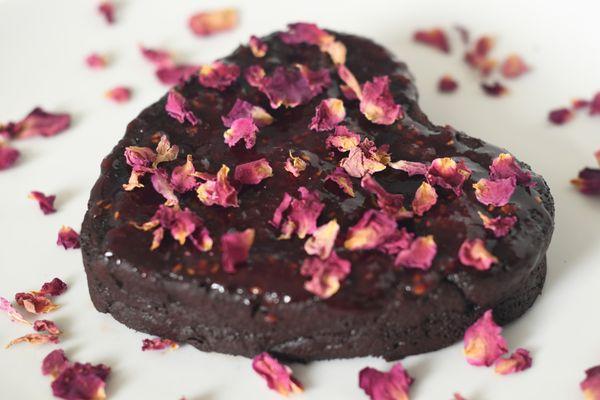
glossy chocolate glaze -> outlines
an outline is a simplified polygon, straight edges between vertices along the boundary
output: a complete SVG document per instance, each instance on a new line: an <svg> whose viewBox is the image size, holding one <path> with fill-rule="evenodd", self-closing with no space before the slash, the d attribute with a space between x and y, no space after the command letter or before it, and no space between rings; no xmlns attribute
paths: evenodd
<svg viewBox="0 0 600 400"><path fill-rule="evenodd" d="M393 268L393 258L375 251L350 252L342 248L347 229L356 223L365 210L376 207L371 196L360 187L360 180L353 178L357 197L351 199L332 183L323 180L344 155L325 149L326 133L310 131L308 126L317 104L325 97L343 98L338 88L339 80L330 59L315 46L303 45L289 46L281 42L275 34L264 38L270 49L264 58L255 58L247 47L241 46L224 61L239 65L242 69L254 64L260 65L269 73L278 65L305 64L314 69L329 68L333 84L308 104L294 108L271 110L266 96L249 86L242 77L223 92L202 88L194 77L178 87L201 122L195 127L178 123L164 111L166 96L142 112L127 128L126 135L103 162L101 176L92 190L84 233L84 247L91 247L111 265L137 271L141 279L158 279L230 294L241 303L268 316L270 308L281 308L284 304L323 303L331 310L377 310L390 300L399 301L410 308L449 291L439 288L456 287L467 302L485 308L504 299L518 286L528 279L534 267L542 262L553 231L553 205L549 190L542 178L534 174L535 188L518 186L511 200L511 207L488 209L476 200L470 184L488 175L488 166L501 149L447 127L434 126L417 105L417 91L405 64L397 61L383 48L366 39L334 33L348 48L347 65L361 83L378 75L389 75L394 99L403 106L406 116L392 126L373 125L361 114L356 101L345 101L347 116L344 124L350 129L374 140L377 145L389 144L392 160L430 161L440 156L464 160L473 173L464 186L465 194L459 198L446 189L439 189L439 202L422 217L398 223L418 235L433 234L439 250L431 269L426 272ZM147 177L142 180L146 187L126 193L121 187L131 172L123 157L124 147L132 145L153 147L162 132L181 148L178 160L165 165L169 170L184 163L187 154L193 154L196 170L214 173L225 163L233 170L236 165L266 157L273 168L274 176L256 185L239 187L240 208L207 207L200 203L193 192L180 196L181 205L195 211L205 222L215 242L213 252L201 253L188 243L182 247L168 236L157 250L150 251L151 233L138 230L130 224L147 222L164 199L154 191ZM336 217L341 227L335 249L340 256L351 261L352 271L337 294L326 300L317 299L302 287L306 279L299 274L299 267L306 256L301 239L277 240L279 232L268 223L286 191L295 196L300 185L317 191L326 206L318 221L319 225ZM267 109L277 119L273 125L259 129L255 148L247 151L241 143L231 149L224 143L221 117L231 109L237 97ZM239 266L236 274L227 274L220 269L219 237L229 229L242 230L256 228L256 238L247 263ZM490 270L482 273L461 265L457 259L458 248L465 238L485 238L486 246L501 261ZM373 176L390 192L404 194L408 205L422 179L388 168ZM478 210L496 216L510 211L519 221L507 237L497 239L483 228ZM309 161L310 167L296 179L283 169L289 150Z"/></svg>

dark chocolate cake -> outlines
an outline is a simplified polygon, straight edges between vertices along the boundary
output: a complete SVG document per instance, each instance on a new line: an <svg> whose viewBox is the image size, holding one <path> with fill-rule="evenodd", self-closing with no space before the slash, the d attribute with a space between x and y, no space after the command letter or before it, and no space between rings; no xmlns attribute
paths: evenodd
<svg viewBox="0 0 600 400"><path fill-rule="evenodd" d="M233 54L202 69L145 110L129 124L124 137L101 164L101 176L93 187L82 228L81 243L91 298L96 308L134 329L195 346L202 350L249 356L265 351L285 358L302 361L374 355L391 360L444 347L460 339L468 326L490 308L497 322L505 324L524 314L541 292L546 272L546 252L553 230L553 199L543 179L503 150L447 126L434 126L418 106L416 88L405 64L368 39L319 29L312 24L293 24L288 31L252 39L249 46L240 46Z"/></svg>

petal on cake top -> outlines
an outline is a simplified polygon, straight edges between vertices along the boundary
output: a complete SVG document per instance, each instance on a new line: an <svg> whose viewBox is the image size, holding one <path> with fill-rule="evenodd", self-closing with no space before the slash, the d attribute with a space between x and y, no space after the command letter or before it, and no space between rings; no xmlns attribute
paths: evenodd
<svg viewBox="0 0 600 400"><path fill-rule="evenodd" d="M151 177L151 182L153 187L156 192L162 195L166 199L165 204L168 206L173 206L179 204L179 200L174 191L175 190L169 179L167 172L161 169L156 169L153 173Z"/></svg>
<svg viewBox="0 0 600 400"><path fill-rule="evenodd" d="M466 166L462 160L457 162L451 158L446 157L444 158L438 158L433 160L427 171L426 177L429 184L453 190L457 197L462 194L462 187L464 183L471 175L471 170Z"/></svg>
<svg viewBox="0 0 600 400"><path fill-rule="evenodd" d="M385 240L377 249L389 255L397 255L400 251L409 249L410 245L413 243L415 235L407 231L406 228L402 227L394 232L388 237Z"/></svg>
<svg viewBox="0 0 600 400"><path fill-rule="evenodd" d="M166 135L162 135L158 144L156 148L156 157L152 165L154 167L158 166L161 162L169 162L174 160L177 158L179 151L179 147L176 145L171 146L170 142Z"/></svg>
<svg viewBox="0 0 600 400"><path fill-rule="evenodd" d="M495 372L499 374L504 375L520 372L530 368L532 365L532 359L528 350L521 348L517 348L513 354L506 358L500 358L496 361L495 366Z"/></svg>
<svg viewBox="0 0 600 400"><path fill-rule="evenodd" d="M193 112L188 109L186 105L186 101L184 97L178 92L174 90L170 90L168 94L167 100L165 105L165 109L169 116L175 119L180 123L183 123L187 120L193 127L198 123L198 119Z"/></svg>
<svg viewBox="0 0 600 400"><path fill-rule="evenodd" d="M392 162L388 164L391 168L402 171L406 172L409 176L420 175L426 175L428 171L428 165L420 162L415 162L403 160L397 160L399 161Z"/></svg>
<svg viewBox="0 0 600 400"><path fill-rule="evenodd" d="M301 383L292 376L292 370L287 366L282 364L267 353L263 352L252 359L252 367L256 373L260 375L266 381L269 388L284 396L289 396L290 394L301 393L303 390Z"/></svg>
<svg viewBox="0 0 600 400"><path fill-rule="evenodd" d="M47 320L43 319L45 320L36 320L33 325L33 329L38 332L47 332L51 334L52 335L59 335L62 333L60 329L58 327L53 321Z"/></svg>
<svg viewBox="0 0 600 400"><path fill-rule="evenodd" d="M239 182L243 184L254 185L259 183L263 180L272 176L273 176L273 171L267 159L263 158L258 160L242 164L236 165L234 172L234 178Z"/></svg>
<svg viewBox="0 0 600 400"><path fill-rule="evenodd" d="M55 304L47 297L43 295L37 294L30 292L22 292L15 295L15 301L29 312L33 314L41 314L50 312L58 308L59 306Z"/></svg>
<svg viewBox="0 0 600 400"><path fill-rule="evenodd" d="M354 132L350 131L347 127L343 126L336 126L334 132L327 137L325 141L327 148L335 148L341 152L348 152L353 148L359 145L361 140L360 135Z"/></svg>
<svg viewBox="0 0 600 400"><path fill-rule="evenodd" d="M290 173L295 177L299 177L301 172L307 168L307 162L300 157L295 157L290 149L289 156L286 160L284 167L284 169Z"/></svg>
<svg viewBox="0 0 600 400"><path fill-rule="evenodd" d="M489 252L485 246L485 242L481 239L477 238L475 239L466 239L461 245L458 253L458 257L461 263L466 266L469 266L481 271L489 270L492 264L497 263L498 259Z"/></svg>
<svg viewBox="0 0 600 400"><path fill-rule="evenodd" d="M516 186L516 177L511 177L507 178L492 180L490 180L483 178L476 183L472 185L475 190L475 195L478 201L483 204L501 207L507 204L515 190Z"/></svg>
<svg viewBox="0 0 600 400"><path fill-rule="evenodd" d="M577 178L571 180L571 183L576 186L579 191L585 194L594 195L600 194L600 169L584 168L579 173Z"/></svg>
<svg viewBox="0 0 600 400"><path fill-rule="evenodd" d="M192 190L196 188L197 184L196 177L196 172L195 168L193 164L193 158L191 154L188 154L185 164L175 167L172 172L170 179L170 183L175 191L181 193L185 193Z"/></svg>
<svg viewBox="0 0 600 400"><path fill-rule="evenodd" d="M389 372L382 372L373 368L368 367L361 370L359 374L359 387L364 390L371 400L409 400L409 391L414 379L409 375L400 362L397 362Z"/></svg>
<svg viewBox="0 0 600 400"><path fill-rule="evenodd" d="M76 362L65 367L51 384L53 395L58 398L69 400L102 400L106 399L106 395L105 391L106 381L110 372L110 368L102 364L94 365L87 363L84 364Z"/></svg>
<svg viewBox="0 0 600 400"><path fill-rule="evenodd" d="M340 88L343 93L348 100L358 99L362 98L362 89L358 81L352 72L344 65L340 65L337 71L338 75L345 85L341 85Z"/></svg>
<svg viewBox="0 0 600 400"><path fill-rule="evenodd" d="M29 325L31 324L26 320L24 318L12 305L10 301L0 295L0 312L3 312L7 314L11 321L16 322L23 323Z"/></svg>
<svg viewBox="0 0 600 400"><path fill-rule="evenodd" d="M20 152L16 149L9 146L0 141L0 171L7 169L13 166L20 157Z"/></svg>
<svg viewBox="0 0 600 400"><path fill-rule="evenodd" d="M222 91L228 88L232 83L236 81L240 74L240 68L234 64L227 64L221 61L216 61L209 65L204 65L201 67L198 75L200 84L205 87Z"/></svg>
<svg viewBox="0 0 600 400"><path fill-rule="evenodd" d="M492 162L489 175L491 180L505 179L506 178L515 177L518 184L529 186L533 183L532 180L531 173L527 171L523 171L512 155L505 153L500 153Z"/></svg>
<svg viewBox="0 0 600 400"><path fill-rule="evenodd" d="M492 310L487 310L482 317L466 330L464 337L464 353L469 364L476 366L491 366L503 355L507 353L507 341L501 336L502 329L493 321Z"/></svg>
<svg viewBox="0 0 600 400"><path fill-rule="evenodd" d="M304 249L308 254L317 256L323 260L328 258L331 253L340 228L336 219L332 219L331 221L317 228L305 243Z"/></svg>
<svg viewBox="0 0 600 400"><path fill-rule="evenodd" d="M414 198L412 202L412 209L415 215L422 216L426 212L432 208L436 203L438 198L437 194L433 186L426 182L422 182L422 183L417 190Z"/></svg>
<svg viewBox="0 0 600 400"><path fill-rule="evenodd" d="M389 159L389 154L387 154L383 146L379 150L371 140L365 138L360 145L350 149L348 156L340 160L340 165L350 176L361 178L367 174L372 174L384 170Z"/></svg>
<svg viewBox="0 0 600 400"><path fill-rule="evenodd" d="M242 118L251 118L259 128L272 124L274 120L272 116L268 113L262 107L256 106L248 102L238 98L234 104L234 105L227 115L221 117L223 124L227 127L231 127L236 120Z"/></svg>
<svg viewBox="0 0 600 400"><path fill-rule="evenodd" d="M316 24L299 22L299 23L288 24L288 30L279 33L279 37L284 43L294 45L303 43L315 45L320 45L323 43L330 42L334 40L333 36L317 26Z"/></svg>
<svg viewBox="0 0 600 400"><path fill-rule="evenodd" d="M247 118L239 118L234 120L230 128L224 132L223 137L224 135L225 143L230 147L235 146L240 140L244 140L246 149L250 149L253 148L256 142L256 133L258 132L258 128L251 117Z"/></svg>
<svg viewBox="0 0 600 400"><path fill-rule="evenodd" d="M150 339L149 338L143 339L142 344L141 351L155 351L167 349L176 349L180 346L175 342L169 339L157 337Z"/></svg>
<svg viewBox="0 0 600 400"><path fill-rule="evenodd" d="M580 383L580 387L583 393L585 400L596 400L600 399L600 366L596 366L585 371L587 377Z"/></svg>
<svg viewBox="0 0 600 400"><path fill-rule="evenodd" d="M344 120L346 113L343 101L336 98L329 98L321 101L316 109L315 115L312 119L309 128L316 131L329 131L334 129L338 124Z"/></svg>
<svg viewBox="0 0 600 400"><path fill-rule="evenodd" d="M350 272L351 268L351 262L341 258L333 251L326 260L318 257L310 257L304 260L300 271L303 276L311 277L312 278L303 285L305 289L322 299L326 299L334 295L340 289L340 281L344 280Z"/></svg>
<svg viewBox="0 0 600 400"><path fill-rule="evenodd" d="M450 53L450 47L448 39L445 31L439 28L434 28L426 30L419 30L414 33L413 38L415 42L421 43L434 48L442 52L446 53Z"/></svg>
<svg viewBox="0 0 600 400"><path fill-rule="evenodd" d="M502 75L506 78L513 79L519 77L529 71L529 66L525 62L522 57L516 54L511 54L504 60L501 66L501 71Z"/></svg>
<svg viewBox="0 0 600 400"><path fill-rule="evenodd" d="M230 8L223 8L193 14L189 19L188 23L189 27L194 34L198 36L208 36L213 34L230 30L234 28L238 25L238 13L236 9Z"/></svg>
<svg viewBox="0 0 600 400"><path fill-rule="evenodd" d="M222 266L224 271L228 273L232 273L236 272L236 265L246 262L248 258L250 249L254 241L255 235L255 229L249 228L241 232L233 231L226 233L221 236Z"/></svg>
<svg viewBox="0 0 600 400"><path fill-rule="evenodd" d="M401 106L395 103L389 88L389 76L377 76L371 81L364 83L362 87L362 96L360 100L360 110L368 120L376 124L387 125L391 125L398 119L403 117L403 111Z"/></svg>
<svg viewBox="0 0 600 400"><path fill-rule="evenodd" d="M229 183L228 176L230 170L226 165L222 165L215 179L208 180L200 185L196 190L199 200L204 204L208 206L215 205L219 205L223 207L239 207L238 203L237 190Z"/></svg>
<svg viewBox="0 0 600 400"><path fill-rule="evenodd" d="M254 56L258 58L261 58L265 56L268 50L268 45L259 38L256 36L252 35L249 40L248 44L251 51Z"/></svg>
<svg viewBox="0 0 600 400"><path fill-rule="evenodd" d="M340 188L345 193L351 197L355 197L355 193L352 180L350 176L345 172L343 168L337 167L333 172L326 176L325 181L330 180L336 183Z"/></svg>
<svg viewBox="0 0 600 400"><path fill-rule="evenodd" d="M133 167L148 167L152 165L156 160L157 155L152 149L145 147L129 146L125 148L124 154L127 164Z"/></svg>
<svg viewBox="0 0 600 400"><path fill-rule="evenodd" d="M62 132L70 126L71 122L71 116L66 113L53 113L47 112L40 107L36 107L24 118L17 122L4 125L0 124L0 137L5 136L11 139L21 139L38 136L46 137L50 137Z"/></svg>
<svg viewBox="0 0 600 400"><path fill-rule="evenodd" d="M477 212L482 220L484 227L492 232L494 236L498 238L506 236L510 231L517 221L517 216L497 217L489 217L481 212Z"/></svg>
<svg viewBox="0 0 600 400"><path fill-rule="evenodd" d="M428 270L431 266L434 259L437 253L437 246L432 235L418 237L411 242L410 246L406 249L402 250L397 254L394 265L407 268L412 268L424 270Z"/></svg>
<svg viewBox="0 0 600 400"><path fill-rule="evenodd" d="M30 333L12 340L4 346L8 348L16 344L23 343L27 343L37 345L39 344L54 343L54 344L59 343L59 339L58 335L49 334L45 333Z"/></svg>
<svg viewBox="0 0 600 400"><path fill-rule="evenodd" d="M38 191L33 191L28 195L29 199L35 200L38 204L41 210L45 215L50 214L56 212L56 210L54 207L54 203L56 196L54 195L47 196L43 193Z"/></svg>
<svg viewBox="0 0 600 400"><path fill-rule="evenodd" d="M106 98L114 102L119 103L123 103L127 102L131 99L132 93L131 89L125 86L117 86L110 89L105 93Z"/></svg>
<svg viewBox="0 0 600 400"><path fill-rule="evenodd" d="M257 86L268 98L273 109L277 109L281 106L288 108L292 108L307 102L322 92L324 88L330 85L331 81L328 69L323 69L314 71L305 66L300 65L296 65L288 68L280 66L276 67L270 76L266 75L259 80L252 75L252 80L258 80ZM247 81L249 77L247 73L246 77Z"/></svg>
<svg viewBox="0 0 600 400"><path fill-rule="evenodd" d="M244 72L244 77L250 86L257 88L262 88L266 74L265 70L261 66L257 65L252 65L247 68Z"/></svg>
<svg viewBox="0 0 600 400"><path fill-rule="evenodd" d="M155 70L155 74L158 79L162 84L171 86L179 83L185 81L197 72L200 67L196 65L184 64L177 64L175 65L168 65L162 66Z"/></svg>
<svg viewBox="0 0 600 400"><path fill-rule="evenodd" d="M79 234L73 229L67 226L62 226L58 234L57 245L62 246L66 249L76 249L80 247Z"/></svg>
<svg viewBox="0 0 600 400"><path fill-rule="evenodd" d="M411 217L412 213L408 212L404 206L404 196L401 194L396 194L387 192L371 175L367 174L361 179L361 187L370 193L375 195L377 200L377 204L380 209L389 215L397 219Z"/></svg>
<svg viewBox="0 0 600 400"><path fill-rule="evenodd" d="M364 212L360 220L353 226L349 230L346 239L344 243L344 247L349 250L367 250L376 248L385 242L397 229L396 220L384 212L370 209Z"/></svg>
<svg viewBox="0 0 600 400"><path fill-rule="evenodd" d="M299 238L303 239L306 235L314 233L317 228L316 222L318 218L325 206L319 199L318 192L310 192L306 187L300 187L298 190L300 194L300 199L294 198L285 192L281 203L276 210L270 224L281 229L281 234L280 239L290 239L295 232Z"/></svg>

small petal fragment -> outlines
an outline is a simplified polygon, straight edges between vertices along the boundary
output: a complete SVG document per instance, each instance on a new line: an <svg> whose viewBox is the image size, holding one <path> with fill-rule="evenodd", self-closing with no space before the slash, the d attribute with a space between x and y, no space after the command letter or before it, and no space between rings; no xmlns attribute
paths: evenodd
<svg viewBox="0 0 600 400"><path fill-rule="evenodd" d="M118 86L111 89L105 93L105 94L108 99L117 103L124 103L129 101L131 97L131 89L127 87L123 86Z"/></svg>
<svg viewBox="0 0 600 400"><path fill-rule="evenodd" d="M492 264L497 263L498 259L494 256L486 249L484 241L478 238L473 240L466 239L462 244L459 250L458 256L460 261L463 265L472 267L480 271L490 270Z"/></svg>
<svg viewBox="0 0 600 400"><path fill-rule="evenodd" d="M344 120L346 113L343 101L335 98L327 98L329 99L322 100L317 107L315 116L313 117L309 126L310 129L318 131L326 131L333 130L336 126L338 124Z"/></svg>
<svg viewBox="0 0 600 400"><path fill-rule="evenodd" d="M282 364L267 353L263 352L252 359L252 367L256 373L265 379L269 388L285 396L289 396L290 394L301 393L303 390L301 383L292 376L292 370L287 366Z"/></svg>
<svg viewBox="0 0 600 400"><path fill-rule="evenodd" d="M490 180L482 178L476 183L473 186L477 200L484 205L491 205L500 207L506 205L509 201L516 188L516 178L514 177L494 180Z"/></svg>
<svg viewBox="0 0 600 400"><path fill-rule="evenodd" d="M87 66L91 69L103 69L106 67L107 63L106 59L101 55L97 53L91 53L85 58L85 62Z"/></svg>
<svg viewBox="0 0 600 400"><path fill-rule="evenodd" d="M336 126L334 133L330 134L326 139L326 144L327 148L337 148L338 151L343 152L347 152L356 147L360 144L360 135L347 129L347 127L343 126Z"/></svg>
<svg viewBox="0 0 600 400"><path fill-rule="evenodd" d="M196 171L193 162L193 158L191 154L187 155L186 163L180 166L175 167L172 172L170 179L170 183L173 189L177 192L181 193L185 193L194 189L197 187L196 175Z"/></svg>
<svg viewBox="0 0 600 400"><path fill-rule="evenodd" d="M311 192L303 186L298 189L300 195L300 199L294 198L286 193L279 206L275 211L271 224L276 228L281 228L281 239L289 239L295 232L301 240L307 236L306 235L314 233L317 228L316 222L325 205L319 200L319 196L317 192ZM285 221L283 218L285 213Z"/></svg>
<svg viewBox="0 0 600 400"><path fill-rule="evenodd" d="M115 20L115 8L113 2L111 1L105 0L107 1L102 1L98 6L98 11L105 20L107 24L114 24Z"/></svg>
<svg viewBox="0 0 600 400"><path fill-rule="evenodd" d="M142 346L142 351L154 351L168 349L176 349L180 346L175 342L169 339L165 339L157 337L158 338L147 339L149 338L143 339Z"/></svg>
<svg viewBox="0 0 600 400"><path fill-rule="evenodd" d="M437 246L432 235L417 237L410 245L409 248L402 250L397 254L394 265L408 268L412 268L424 270L428 270L431 266L434 259L437 253Z"/></svg>
<svg viewBox="0 0 600 400"><path fill-rule="evenodd" d="M366 138L365 138L360 145L350 149L348 156L340 160L340 165L350 176L361 178L367 174L373 174L384 170L389 160L389 155L386 150L386 147L382 146L378 149L372 141Z"/></svg>
<svg viewBox="0 0 600 400"><path fill-rule="evenodd" d="M400 170L406 172L409 176L420 175L426 175L428 171L428 165L419 162L415 162L403 160L399 160L388 164L392 169Z"/></svg>
<svg viewBox="0 0 600 400"><path fill-rule="evenodd" d="M396 231L397 227L396 220L384 212L375 210L367 210L356 224L349 229L347 237L344 243L344 247L349 250L367 250L376 248L382 244Z"/></svg>
<svg viewBox="0 0 600 400"><path fill-rule="evenodd" d="M398 119L403 117L403 111L401 106L395 103L389 88L389 76L377 76L371 81L365 83L362 88L362 95L360 103L360 110L368 120L376 124L387 125L391 125Z"/></svg>
<svg viewBox="0 0 600 400"><path fill-rule="evenodd" d="M62 246L66 249L76 249L80 247L79 235L76 231L71 228L66 226L62 226L58 234L57 245Z"/></svg>
<svg viewBox="0 0 600 400"><path fill-rule="evenodd" d="M0 295L0 312L3 312L7 314L11 321L16 322L23 323L29 325L31 324L26 320L24 318L12 305L10 301Z"/></svg>
<svg viewBox="0 0 600 400"><path fill-rule="evenodd" d="M171 90L168 94L167 100L165 106L165 110L168 114L170 116L175 119L182 124L187 120L193 127L198 123L198 119L193 112L186 108L186 101L184 97L178 92Z"/></svg>
<svg viewBox="0 0 600 400"><path fill-rule="evenodd" d="M340 188L345 193L351 197L355 197L355 193L351 177L341 168L337 167L334 171L325 178L325 181L330 180L336 183Z"/></svg>
<svg viewBox="0 0 600 400"><path fill-rule="evenodd" d="M350 272L351 268L350 262L339 257L335 252L331 252L328 258L323 259L316 257L311 257L304 260L300 272L304 276L312 277L310 281L305 282L304 288L322 299L326 299L334 295L340 289L340 281L344 280Z"/></svg>
<svg viewBox="0 0 600 400"><path fill-rule="evenodd" d="M155 74L158 79L162 84L167 85L174 85L187 80L188 79L197 72L199 67L197 65L183 64L178 64L176 65L170 65L162 66L155 70Z"/></svg>
<svg viewBox="0 0 600 400"><path fill-rule="evenodd" d="M438 91L442 93L451 93L456 91L458 87L458 83L457 82L452 76L448 75L445 75L439 79L438 84Z"/></svg>
<svg viewBox="0 0 600 400"><path fill-rule="evenodd" d="M436 192L434 188L428 182L423 182L416 191L415 196L412 203L412 207L413 211L416 215L421 216L435 205L438 197Z"/></svg>
<svg viewBox="0 0 600 400"><path fill-rule="evenodd" d="M471 175L471 170L466 166L462 160L458 162L455 161L451 158L446 157L444 158L438 158L433 160L427 171L426 176L428 183L447 189L453 190L457 197L462 194L462 187L464 183Z"/></svg>
<svg viewBox="0 0 600 400"><path fill-rule="evenodd" d="M259 38L254 35L250 37L249 42L248 44L254 56L258 58L261 58L265 56L268 50L268 45Z"/></svg>
<svg viewBox="0 0 600 400"><path fill-rule="evenodd" d="M371 175L367 174L361 179L361 187L376 196L377 200L377 204L381 209L383 211L389 215L397 219L404 218L412 216L412 214L406 210L403 204L404 202L404 196L401 194L396 194L387 192Z"/></svg>
<svg viewBox="0 0 600 400"><path fill-rule="evenodd" d="M561 108L559 109L553 110L549 112L548 117L549 121L554 124L558 125L562 125L570 121L574 116L573 110L566 108Z"/></svg>
<svg viewBox="0 0 600 400"><path fill-rule="evenodd" d="M313 71L302 65L297 65L291 68L287 68L280 66L276 67L272 75L262 77L257 83L258 87L268 98L273 109L277 109L282 105L287 108L292 108L306 103L323 91L323 89L331 84L331 80L328 69L324 69Z"/></svg>
<svg viewBox="0 0 600 400"><path fill-rule="evenodd" d="M223 270L228 273L236 273L236 265L243 263L248 259L250 249L254 241L255 235L255 229L249 228L241 232L237 232L235 231L223 234L221 238L222 262Z"/></svg>
<svg viewBox="0 0 600 400"><path fill-rule="evenodd" d="M51 334L52 335L60 335L62 332L54 322L49 320L36 320L33 325L33 329L38 332L47 332Z"/></svg>
<svg viewBox="0 0 600 400"><path fill-rule="evenodd" d="M483 82L485 83L481 83L481 87L484 92L485 93L490 96L497 97L502 96L508 93L508 89L503 84L499 82L487 83Z"/></svg>
<svg viewBox="0 0 600 400"><path fill-rule="evenodd" d="M58 343L60 338L56 335L48 334L30 333L12 340L7 344L6 343L5 348L8 348L16 344L21 343L39 344L52 343Z"/></svg>
<svg viewBox="0 0 600 400"><path fill-rule="evenodd" d="M290 173L295 177L299 177L301 172L305 170L308 166L307 162L300 157L295 157L292 153L290 149L289 156L286 160L285 164L284 169Z"/></svg>
<svg viewBox="0 0 600 400"><path fill-rule="evenodd" d="M495 324L492 315L492 310L487 310L479 320L466 330L464 337L464 353L469 364L476 366L491 366L503 355L507 353L507 343L501 334L502 328Z"/></svg>
<svg viewBox="0 0 600 400"><path fill-rule="evenodd" d="M532 365L532 359L528 350L519 347L516 351L507 358L500 358L496 361L495 366L495 372L499 374L504 375L520 372L530 368Z"/></svg>
<svg viewBox="0 0 600 400"><path fill-rule="evenodd" d="M596 366L585 371L587 377L580 383L580 387L583 393L585 400L596 400L600 399L600 366Z"/></svg>
<svg viewBox="0 0 600 400"><path fill-rule="evenodd" d="M304 250L310 255L318 256L321 260L327 259L330 255L336 240L340 227L336 220L332 219L331 221L317 228L309 239L305 243Z"/></svg>
<svg viewBox="0 0 600 400"><path fill-rule="evenodd" d="M174 192L174 188L169 179L167 172L161 169L156 169L153 173L151 177L151 182L153 187L156 192L162 195L166 199L165 204L168 206L174 206L179 204L178 198Z"/></svg>
<svg viewBox="0 0 600 400"><path fill-rule="evenodd" d="M216 61L209 65L205 65L200 68L199 77L199 81L202 86L219 90L219 91L223 91L229 87L232 83L236 81L240 74L240 68L234 64L227 64L220 61Z"/></svg>
<svg viewBox="0 0 600 400"><path fill-rule="evenodd" d="M506 78L513 79L519 77L529 71L529 67L524 61L522 57L516 54L512 54L505 59L501 66L501 71L502 75Z"/></svg>
<svg viewBox="0 0 600 400"><path fill-rule="evenodd" d="M523 171L512 155L505 153L501 153L494 159L490 168L490 179L493 180L515 177L518 183L527 186L531 185L531 173L527 171Z"/></svg>
<svg viewBox="0 0 600 400"><path fill-rule="evenodd" d="M62 349L56 349L46 355L42 362L42 375L50 375L55 378L56 377L69 366L69 362Z"/></svg>
<svg viewBox="0 0 600 400"><path fill-rule="evenodd" d="M221 117L223 124L227 127L231 127L237 119L247 118L251 118L259 128L272 124L274 120L272 116L265 111L262 107L256 106L248 102L238 98L234 104L234 105L227 115Z"/></svg>
<svg viewBox="0 0 600 400"><path fill-rule="evenodd" d="M484 227L492 232L494 236L498 238L506 236L510 231L517 221L517 217L513 216L501 217L501 216L493 218L489 217L481 212L477 212L482 220Z"/></svg>
<svg viewBox="0 0 600 400"><path fill-rule="evenodd" d="M382 372L373 368L368 367L361 370L359 374L359 387L364 390L371 400L409 400L409 391L414 379L409 375L400 362L393 366L389 372Z"/></svg>
<svg viewBox="0 0 600 400"><path fill-rule="evenodd" d="M58 308L59 306L53 303L51 300L44 296L30 292L25 293L17 293L15 296L15 301L29 312L33 314L41 314L50 312Z"/></svg>
<svg viewBox="0 0 600 400"><path fill-rule="evenodd" d="M581 192L585 194L592 195L596 195L600 194L600 169L585 168L580 171L577 178L571 180L571 183Z"/></svg>
<svg viewBox="0 0 600 400"><path fill-rule="evenodd" d="M29 198L38 202L38 204L41 210L45 215L50 214L56 212L56 210L54 207L54 203L56 196L54 195L47 196L43 193L38 191L33 191L29 193Z"/></svg>
<svg viewBox="0 0 600 400"><path fill-rule="evenodd" d="M140 51L143 57L148 61L153 64L158 68L163 67L173 66L173 60L171 55L168 51L164 50L145 47L140 45Z"/></svg>
<svg viewBox="0 0 600 400"><path fill-rule="evenodd" d="M20 152L16 149L4 144L0 140L0 171L5 170L13 166L16 162L20 156Z"/></svg>
<svg viewBox="0 0 600 400"><path fill-rule="evenodd" d="M217 33L231 30L238 25L238 13L236 9L230 8L207 11L194 14L190 17L188 24L193 33L198 36L208 36Z"/></svg>
<svg viewBox="0 0 600 400"><path fill-rule="evenodd" d="M430 46L442 52L446 53L450 53L450 48L448 40L445 31L439 28L432 28L434 29L416 31L413 36L414 41Z"/></svg>
<svg viewBox="0 0 600 400"><path fill-rule="evenodd" d="M198 197L202 203L208 206L215 205L215 204L224 207L239 207L238 202L237 191L230 183L228 179L228 174L230 170L226 165L222 165L215 179L209 180L198 186L197 190L196 190Z"/></svg>
<svg viewBox="0 0 600 400"><path fill-rule="evenodd" d="M258 132L258 128L252 118L239 118L234 121L229 129L224 132L225 143L230 147L235 146L240 140L244 140L246 149L250 149L253 148L256 142L256 133Z"/></svg>
<svg viewBox="0 0 600 400"><path fill-rule="evenodd" d="M263 158L258 160L242 164L236 166L234 173L234 178L239 182L243 184L254 185L259 183L263 180L272 176L273 176L273 171L267 159Z"/></svg>

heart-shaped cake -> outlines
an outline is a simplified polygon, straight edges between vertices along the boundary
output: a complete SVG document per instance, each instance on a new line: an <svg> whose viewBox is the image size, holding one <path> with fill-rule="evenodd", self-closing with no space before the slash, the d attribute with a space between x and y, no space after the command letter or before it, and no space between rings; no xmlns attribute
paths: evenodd
<svg viewBox="0 0 600 400"><path fill-rule="evenodd" d="M547 267L545 255L553 230L553 201L545 181L506 151L446 126L434 126L418 106L416 88L406 66L377 44L360 37L322 30L311 24L300 23L261 39L255 37L228 57L205 66L144 111L128 125L125 136L102 163L101 174L92 191L80 239L91 298L96 308L134 329L195 346L201 350L252 356L264 351L289 359L308 360L375 355L389 360L445 347L461 338L466 328L490 308L501 325L523 315L541 292Z"/></svg>

